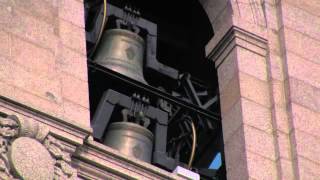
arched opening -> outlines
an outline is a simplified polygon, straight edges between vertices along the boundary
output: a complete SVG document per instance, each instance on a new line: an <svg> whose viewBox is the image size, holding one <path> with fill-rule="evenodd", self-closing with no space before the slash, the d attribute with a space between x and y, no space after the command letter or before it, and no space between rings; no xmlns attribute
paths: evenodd
<svg viewBox="0 0 320 180"><path fill-rule="evenodd" d="M193 139L190 122L184 119L192 119L195 123L197 132L196 136L198 140L191 168L200 173L203 179L225 178L224 162L219 171L210 171L210 165L212 168L212 162L218 153L222 153L222 162L223 160L223 145L221 125L219 121L220 117L220 110L218 96L218 83L216 70L213 63L205 58L205 46L214 34L211 24L206 14L198 0L187 0L182 2L174 1L166 1L160 0L156 1L140 0L131 1L127 0L109 0L108 4L122 10L127 6L135 10L139 10L140 14L139 19L143 19L156 25L156 60L165 66L172 69L179 75L175 78L169 77L160 71L153 68L148 68L147 64L148 58L144 57L143 75L147 82L148 87L130 80L121 82L114 78L106 79L105 73L101 73L94 67L99 67L99 65L89 65L89 79L90 101L91 116L94 120L102 96L108 89L112 89L129 97L136 92L146 95L151 98L149 105L160 109L168 114L168 123L166 132L166 157L175 161L175 165L186 166L189 161L192 148L192 141ZM86 18L87 42L88 52L92 52L96 38L89 38L91 32L95 31L96 25L101 14L102 4L102 0L91 1L86 3L87 7ZM120 18L115 15L110 15L104 31L115 28L117 25L116 20ZM141 27L139 33L139 35L146 40L148 36L148 28ZM114 113L110 118L110 123L117 121L121 116ZM154 133L157 128L152 124L147 128ZM172 170L160 163L152 163L168 170ZM114 109L120 114L121 109ZM186 106L180 107L184 102ZM94 54L102 52L95 52Z"/></svg>

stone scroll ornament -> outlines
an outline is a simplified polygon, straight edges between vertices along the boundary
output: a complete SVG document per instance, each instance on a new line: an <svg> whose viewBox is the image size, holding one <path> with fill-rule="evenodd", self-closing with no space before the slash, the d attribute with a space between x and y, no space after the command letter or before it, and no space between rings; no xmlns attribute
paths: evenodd
<svg viewBox="0 0 320 180"><path fill-rule="evenodd" d="M71 156L66 150L62 142L57 139L50 134L48 128L36 122L23 119L13 115L0 118L0 180L21 180L19 179L27 180L64 180L77 179L77 172L71 165Z"/></svg>

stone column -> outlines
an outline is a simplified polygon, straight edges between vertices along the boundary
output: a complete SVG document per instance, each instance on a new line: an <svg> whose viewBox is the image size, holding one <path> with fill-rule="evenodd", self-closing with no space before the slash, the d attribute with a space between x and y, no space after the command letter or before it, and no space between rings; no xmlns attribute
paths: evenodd
<svg viewBox="0 0 320 180"><path fill-rule="evenodd" d="M274 0L234 0L228 1L219 0L215 1L204 1L203 4L216 31L216 35L207 46L208 57L214 61L218 70L222 119L224 137L227 172L228 179L315 179L319 178L320 160L320 142L319 131L320 103L319 78L320 74L319 57L320 7L316 0L307 1L289 0L280 1Z"/></svg>
<svg viewBox="0 0 320 180"><path fill-rule="evenodd" d="M224 1L212 2L212 6L209 0L206 9L211 19L214 28L216 32L215 37L211 40L207 46L208 57L215 62L218 73L222 121L224 141L225 158L227 175L227 179L277 179L277 162L278 156L277 139L274 133L275 127L273 121L272 104L272 90L270 82L269 61L268 34L266 14L264 10L264 2L257 0L238 0Z"/></svg>

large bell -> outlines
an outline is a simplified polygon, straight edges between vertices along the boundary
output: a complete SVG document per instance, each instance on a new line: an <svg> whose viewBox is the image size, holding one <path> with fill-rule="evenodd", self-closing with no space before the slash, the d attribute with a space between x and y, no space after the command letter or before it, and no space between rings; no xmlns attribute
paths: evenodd
<svg viewBox="0 0 320 180"><path fill-rule="evenodd" d="M153 134L147 129L137 124L130 122L113 122L108 129L104 143L106 145L118 150L125 155L133 157L149 163L151 162L153 142Z"/></svg>
<svg viewBox="0 0 320 180"><path fill-rule="evenodd" d="M96 54L94 60L99 64L105 67L124 75L141 82L147 84L143 76L143 66L144 40L137 34L133 32L127 30L119 29L112 29L106 31L103 35L99 46L97 49Z"/></svg>

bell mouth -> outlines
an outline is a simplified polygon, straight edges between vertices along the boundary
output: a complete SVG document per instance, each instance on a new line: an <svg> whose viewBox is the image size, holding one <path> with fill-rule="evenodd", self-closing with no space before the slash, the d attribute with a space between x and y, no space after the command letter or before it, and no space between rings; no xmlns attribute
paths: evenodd
<svg viewBox="0 0 320 180"><path fill-rule="evenodd" d="M140 134L142 134L144 135L152 141L153 141L153 133L149 130L146 128L134 123L130 122L113 122L115 123L111 123L109 128L113 130L121 130L119 129L126 130L130 130Z"/></svg>
<svg viewBox="0 0 320 180"><path fill-rule="evenodd" d="M143 45L145 44L145 42L143 38L136 33L133 32L128 30L122 29L110 29L105 31L105 35L122 35L133 39L136 40Z"/></svg>

